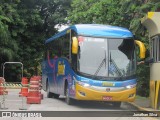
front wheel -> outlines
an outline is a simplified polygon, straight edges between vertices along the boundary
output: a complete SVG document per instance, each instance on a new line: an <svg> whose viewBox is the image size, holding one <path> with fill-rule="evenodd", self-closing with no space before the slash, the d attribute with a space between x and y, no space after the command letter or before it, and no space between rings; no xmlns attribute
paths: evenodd
<svg viewBox="0 0 160 120"><path fill-rule="evenodd" d="M58 94L53 93L53 97L57 99L57 97L58 99L60 95Z"/></svg>
<svg viewBox="0 0 160 120"><path fill-rule="evenodd" d="M68 105L72 105L73 103L73 99L69 97L69 89L67 85L66 87L66 91L65 89L66 94L65 92L66 98L65 100Z"/></svg>
<svg viewBox="0 0 160 120"><path fill-rule="evenodd" d="M121 102L114 102L112 103L115 108L120 108L121 104Z"/></svg>

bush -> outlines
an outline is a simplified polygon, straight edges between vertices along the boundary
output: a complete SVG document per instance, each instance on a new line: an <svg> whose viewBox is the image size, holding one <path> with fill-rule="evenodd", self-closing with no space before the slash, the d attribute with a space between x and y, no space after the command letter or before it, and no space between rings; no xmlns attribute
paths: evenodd
<svg viewBox="0 0 160 120"><path fill-rule="evenodd" d="M150 67L148 65L144 65L144 63L142 66L142 64L138 66L137 67L137 95L143 96L144 97L148 97L149 95L149 88L150 74Z"/></svg>

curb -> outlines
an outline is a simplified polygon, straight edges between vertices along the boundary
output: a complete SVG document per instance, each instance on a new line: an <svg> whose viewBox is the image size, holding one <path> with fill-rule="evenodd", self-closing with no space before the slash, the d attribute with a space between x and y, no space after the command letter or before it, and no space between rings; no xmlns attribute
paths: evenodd
<svg viewBox="0 0 160 120"><path fill-rule="evenodd" d="M140 111L142 111L151 112L152 110L152 112L157 114L159 118L160 116L160 110L155 110L151 108L147 108L141 107L136 104L133 102L126 102L129 104L135 107Z"/></svg>

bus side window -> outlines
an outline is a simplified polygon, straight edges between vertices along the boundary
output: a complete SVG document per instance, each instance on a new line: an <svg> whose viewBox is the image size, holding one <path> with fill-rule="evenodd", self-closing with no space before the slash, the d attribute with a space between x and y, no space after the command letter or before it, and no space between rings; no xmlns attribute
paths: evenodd
<svg viewBox="0 0 160 120"><path fill-rule="evenodd" d="M76 72L77 68L77 56L78 55L72 54L72 67Z"/></svg>
<svg viewBox="0 0 160 120"><path fill-rule="evenodd" d="M69 46L70 48L69 43L70 43L69 36L71 34L65 34L61 39L62 43L61 44L61 51L62 57L64 57L68 59L69 59Z"/></svg>

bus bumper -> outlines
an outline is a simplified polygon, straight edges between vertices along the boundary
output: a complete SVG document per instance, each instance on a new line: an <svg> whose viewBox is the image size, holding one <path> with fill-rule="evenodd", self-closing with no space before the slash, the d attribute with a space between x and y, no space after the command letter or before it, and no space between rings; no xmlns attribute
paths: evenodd
<svg viewBox="0 0 160 120"><path fill-rule="evenodd" d="M78 84L76 84L76 94L75 99L79 100L100 101L118 101L129 102L133 102L135 100L136 88L135 86L134 88L121 91L113 92L107 92L97 91L81 86Z"/></svg>

